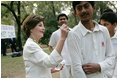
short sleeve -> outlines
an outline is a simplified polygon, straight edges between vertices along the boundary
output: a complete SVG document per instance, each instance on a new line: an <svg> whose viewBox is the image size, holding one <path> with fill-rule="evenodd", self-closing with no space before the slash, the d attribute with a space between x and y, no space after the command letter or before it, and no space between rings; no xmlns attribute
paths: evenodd
<svg viewBox="0 0 118 79"><path fill-rule="evenodd" d="M49 45L50 46L54 46L56 43L56 36L55 32L53 32L50 38Z"/></svg>

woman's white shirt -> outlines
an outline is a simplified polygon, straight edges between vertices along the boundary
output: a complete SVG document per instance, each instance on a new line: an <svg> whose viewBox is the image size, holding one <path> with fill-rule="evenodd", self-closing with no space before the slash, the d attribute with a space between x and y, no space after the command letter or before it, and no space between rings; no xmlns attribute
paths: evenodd
<svg viewBox="0 0 118 79"><path fill-rule="evenodd" d="M50 78L52 77L50 68L55 66L62 61L62 58L56 50L52 51L53 52L49 55L42 50L39 45L30 38L28 38L24 47L23 54L24 61L25 65L26 75L27 78Z"/></svg>

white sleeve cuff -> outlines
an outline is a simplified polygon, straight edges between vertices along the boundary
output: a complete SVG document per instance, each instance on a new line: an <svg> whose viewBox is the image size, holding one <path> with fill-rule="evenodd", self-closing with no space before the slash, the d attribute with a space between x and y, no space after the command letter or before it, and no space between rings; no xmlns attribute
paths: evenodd
<svg viewBox="0 0 118 79"><path fill-rule="evenodd" d="M54 49L50 55L54 60L56 63L57 61L57 64L61 62L63 60L61 55L60 55L56 49Z"/></svg>

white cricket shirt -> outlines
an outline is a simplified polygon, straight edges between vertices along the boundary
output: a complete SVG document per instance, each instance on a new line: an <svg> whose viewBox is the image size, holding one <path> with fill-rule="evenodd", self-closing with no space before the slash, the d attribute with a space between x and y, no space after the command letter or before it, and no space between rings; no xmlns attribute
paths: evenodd
<svg viewBox="0 0 118 79"><path fill-rule="evenodd" d="M100 78L105 77L104 73L102 72L105 71L107 69L112 68L112 64L114 63L115 58L113 53L112 50L111 40L108 32L107 28L104 27L100 25L96 22L94 20L95 26L95 27L93 31L91 31L87 29L83 26L81 22L70 31L68 35L67 42L69 49L68 47L70 54L70 55L72 62L72 74L74 78L83 78L81 77L87 78L85 77L90 78ZM98 72L88 75L85 74L82 68L82 64L86 64L89 63L96 63L100 64L101 68L101 72Z"/></svg>

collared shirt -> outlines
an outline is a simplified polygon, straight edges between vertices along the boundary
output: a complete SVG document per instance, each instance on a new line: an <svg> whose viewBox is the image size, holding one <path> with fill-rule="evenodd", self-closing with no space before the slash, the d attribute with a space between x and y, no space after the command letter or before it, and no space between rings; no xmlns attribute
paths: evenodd
<svg viewBox="0 0 118 79"><path fill-rule="evenodd" d="M71 65L71 59L69 53L68 54L67 42L65 41L62 51L62 53L61 54L66 65ZM50 36L49 46L53 46L54 47L57 43L59 41L60 33L61 35L61 30L59 29L57 30L56 31L52 33L51 38ZM70 27L69 29L71 30Z"/></svg>
<svg viewBox="0 0 118 79"><path fill-rule="evenodd" d="M115 59L115 63L113 65L115 66L113 68L105 71L105 73L108 78L113 78L111 77L116 78L117 78L117 31L112 38L111 36L111 40L113 48L113 53L115 54L116 58Z"/></svg>
<svg viewBox="0 0 118 79"><path fill-rule="evenodd" d="M70 31L68 35L67 41L68 47L72 62L72 74L74 78L80 78L85 77L96 78L105 77L105 76L103 72L104 71L107 69L111 68L115 58L112 51L112 47L110 38L107 28L104 27L100 25L96 22L94 20L95 26L95 27L93 31L91 31L87 29L83 26L81 22ZM88 75L85 74L82 68L82 64L86 64L89 63L96 63L100 64L101 68L101 72L98 72Z"/></svg>
<svg viewBox="0 0 118 79"><path fill-rule="evenodd" d="M58 25L58 28L62 27Z"/></svg>
<svg viewBox="0 0 118 79"><path fill-rule="evenodd" d="M117 55L117 30L113 37L111 37L111 40L115 54Z"/></svg>
<svg viewBox="0 0 118 79"><path fill-rule="evenodd" d="M62 61L62 58L56 50L53 50L51 54L49 55L42 50L39 45L30 38L28 38L25 44L23 51L23 57L25 65L26 75L27 78L50 78L52 77L50 68L54 67L55 66Z"/></svg>
<svg viewBox="0 0 118 79"><path fill-rule="evenodd" d="M117 30L113 37L111 37L111 41L113 46L114 52L116 56L115 61L115 67L113 69L113 73L112 77L115 78L117 78Z"/></svg>

